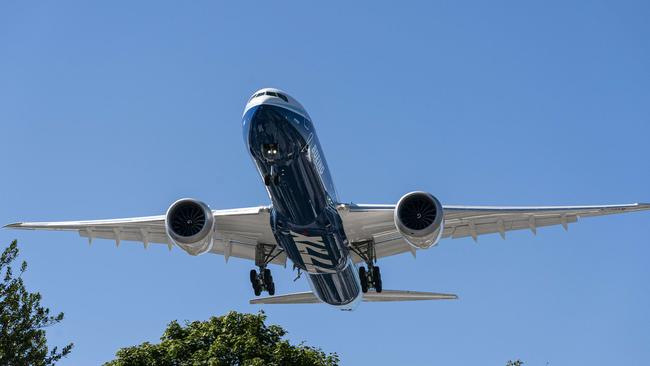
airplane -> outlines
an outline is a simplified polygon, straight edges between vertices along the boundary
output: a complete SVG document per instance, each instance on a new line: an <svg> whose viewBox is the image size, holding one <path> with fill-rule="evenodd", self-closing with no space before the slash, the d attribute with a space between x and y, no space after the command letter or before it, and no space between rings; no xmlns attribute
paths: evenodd
<svg viewBox="0 0 650 366"><path fill-rule="evenodd" d="M364 204L342 203L339 199L312 120L304 107L286 92L272 88L263 88L254 93L245 106L242 122L245 145L264 183L272 204L267 206L218 210L212 210L204 202L188 197L172 203L165 215L103 220L50 222L21 222L4 226L17 229L76 231L91 242L94 238L113 239L118 247L121 241L140 241L146 249L152 243L166 244L171 249L174 245L194 256L209 253L223 255L226 263L231 256L253 261L258 270L252 269L249 277L255 296L267 291L268 296L249 300L253 304L292 304L325 303L343 310L353 310L360 302L458 299L455 294L412 291L384 290L378 260L385 257L427 249L436 246L440 240L470 237L475 241L482 235L497 233L505 240L508 231L529 230L535 235L539 227L561 225L566 229L580 218L649 210L650 203L586 206L499 207L442 205L433 194L421 191L407 193L395 204ZM269 264L286 265L289 260L300 274L305 273L312 291L275 296L275 286Z"/></svg>

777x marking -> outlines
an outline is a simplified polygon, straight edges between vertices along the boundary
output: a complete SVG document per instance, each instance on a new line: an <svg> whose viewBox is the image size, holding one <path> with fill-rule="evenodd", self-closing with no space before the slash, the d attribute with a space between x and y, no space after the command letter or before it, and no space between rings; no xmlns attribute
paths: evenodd
<svg viewBox="0 0 650 366"><path fill-rule="evenodd" d="M331 273L335 272L335 264L329 251L321 236L306 236L292 231L291 235L297 248L303 262L306 268L307 272L318 273Z"/></svg>

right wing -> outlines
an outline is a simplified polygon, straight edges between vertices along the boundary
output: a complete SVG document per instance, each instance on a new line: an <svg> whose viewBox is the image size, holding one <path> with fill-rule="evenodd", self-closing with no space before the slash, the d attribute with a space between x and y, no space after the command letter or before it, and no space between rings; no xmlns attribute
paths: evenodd
<svg viewBox="0 0 650 366"><path fill-rule="evenodd" d="M505 240L507 232L517 230L529 230L535 235L538 227L560 225L567 229L569 224L577 222L579 218L599 216L647 210L650 210L650 204L629 204L581 206L492 207L482 206L443 206L444 218L444 229L441 239L450 238L454 239L466 237L472 237L475 241L482 235L497 233ZM352 243L371 240L375 242L375 250L377 259L410 251L415 256L415 249L408 244L397 231L394 222L394 205L352 204L338 205L338 210L341 215L348 239ZM354 254L356 263L362 260Z"/></svg>
<svg viewBox="0 0 650 366"><path fill-rule="evenodd" d="M213 210L215 221L215 241L210 253L222 255L227 259L233 257L255 260L257 243L275 245L276 242L269 224L270 220L269 207L261 206L257 207L222 210ZM150 243L166 244L170 250L173 246L166 233L164 215L154 216L117 219L81 221L45 222L23 222L6 225L7 228L32 230L53 230L78 232L80 236L88 238L89 243L96 238L115 240L117 246L123 241L129 241L142 242L146 250ZM281 252L271 263L286 265L286 256Z"/></svg>

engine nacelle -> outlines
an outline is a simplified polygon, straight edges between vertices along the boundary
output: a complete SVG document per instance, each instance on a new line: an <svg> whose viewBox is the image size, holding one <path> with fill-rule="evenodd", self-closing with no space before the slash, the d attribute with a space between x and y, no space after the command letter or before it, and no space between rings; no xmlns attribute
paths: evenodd
<svg viewBox="0 0 650 366"><path fill-rule="evenodd" d="M189 254L194 255L199 255L208 252L212 247L213 237L214 217L211 210L208 205L200 201L189 198L184 198L173 203L167 211L165 222L166 232L170 239Z"/></svg>
<svg viewBox="0 0 650 366"><path fill-rule="evenodd" d="M426 192L416 191L404 195L398 202L394 211L394 220L397 230L410 245L419 249L426 249L437 244L442 234L444 227L444 217L442 205L434 196Z"/></svg>

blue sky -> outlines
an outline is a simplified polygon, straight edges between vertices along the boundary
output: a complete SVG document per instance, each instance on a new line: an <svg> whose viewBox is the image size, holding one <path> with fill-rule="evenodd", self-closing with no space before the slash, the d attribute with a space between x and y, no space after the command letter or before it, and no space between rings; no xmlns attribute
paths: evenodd
<svg viewBox="0 0 650 366"><path fill-rule="evenodd" d="M193 196L218 209L267 204L269 200L243 144L240 119L246 99L259 87L281 87L303 103L314 120L342 201L391 204L412 189L429 190L445 204L524 205L621 203L650 200L650 144L650 6L644 1L455 2L445 1L399 4L387 2L308 4L301 2L52 2L30 3L13 1L0 4L0 172L0 221L88 219L160 214L178 197ZM536 238L530 232L512 233L505 242L498 235L442 242L436 247L419 253L416 261L409 254L381 260L385 288L459 293L460 301L364 305L350 314L322 306L265 307L270 321L289 329L290 338L340 353L342 364L501 365L510 358L522 358L529 365L643 365L650 357L650 245L650 213L581 220L566 233L560 228L540 229ZM45 305L67 314L64 323L47 331L52 345L75 341L75 350L61 365L96 364L109 360L118 348L158 339L169 320L198 320L233 310L255 313L260 307L246 304L253 294L248 281L249 262L210 255L195 257L159 246L144 251L141 245L97 240L92 247L74 233L1 231L0 244L18 237L23 258L29 261L28 286L43 293ZM294 282L291 269L273 268L279 293L307 290L305 281Z"/></svg>

